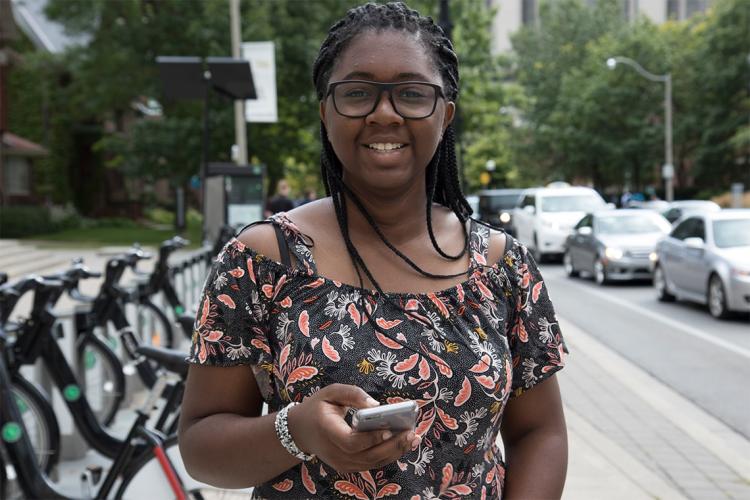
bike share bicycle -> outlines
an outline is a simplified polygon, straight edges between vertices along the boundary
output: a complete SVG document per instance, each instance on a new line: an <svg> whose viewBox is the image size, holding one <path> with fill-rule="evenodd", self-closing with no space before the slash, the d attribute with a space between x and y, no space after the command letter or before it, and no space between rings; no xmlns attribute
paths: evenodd
<svg viewBox="0 0 750 500"><path fill-rule="evenodd" d="M34 290L34 306L32 327L38 322L47 325L37 330L23 330L30 322L23 323L17 333L15 342L9 346L2 325L0 341L0 383L2 408L0 419L6 451L5 463L12 464L22 491L31 498L64 498L51 484L42 468L22 417L9 388L18 374L16 360L40 355L45 362L56 385L61 391L80 433L89 444L114 462L106 476L102 475L101 469L93 468L86 477L88 487L95 486L103 476L104 481L97 489L94 498L108 498L111 492L116 491L115 498L162 498L153 495L157 490L167 497L185 498L184 491L193 491L196 498L200 498L199 489L207 487L191 479L184 470L176 441L176 415L182 395L183 380L187 373L187 364L182 353L145 346L138 348L138 353L155 360L180 376L168 386L164 374L157 375L148 402L138 413L125 441L117 439L100 426L84 394L77 386L73 370L67 363L49 326L55 323L51 308L66 286L62 281L53 281L35 277L22 280L18 285L29 291ZM144 426L152 414L155 401L166 394L167 399L153 431ZM19 295L18 291L6 286L0 288L0 295Z"/></svg>

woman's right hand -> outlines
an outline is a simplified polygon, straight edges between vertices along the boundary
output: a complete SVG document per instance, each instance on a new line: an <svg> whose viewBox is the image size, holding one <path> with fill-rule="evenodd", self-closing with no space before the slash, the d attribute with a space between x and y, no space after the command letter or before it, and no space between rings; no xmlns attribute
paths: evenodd
<svg viewBox="0 0 750 500"><path fill-rule="evenodd" d="M313 454L340 473L354 473L381 467L395 461L420 443L421 437L415 435L413 431L405 431L395 434L384 430L361 432L354 431L345 420L345 415L350 407L357 409L375 407L380 404L360 388L352 385L340 384L333 384L323 388L289 410L288 417L289 430L297 446L305 453Z"/></svg>

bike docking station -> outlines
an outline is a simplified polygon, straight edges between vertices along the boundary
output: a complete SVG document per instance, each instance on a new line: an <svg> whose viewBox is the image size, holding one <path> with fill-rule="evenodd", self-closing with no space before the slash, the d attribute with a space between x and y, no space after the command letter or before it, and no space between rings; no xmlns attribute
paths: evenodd
<svg viewBox="0 0 750 500"><path fill-rule="evenodd" d="M202 160L200 171L201 200L203 219L203 239L213 241L218 237L220 228L228 224L235 227L262 219L264 203L263 197L264 165L238 165L231 163L210 163L210 119L211 96L214 92L233 101L258 99L249 60L228 57L160 56L156 58L165 97L172 99L203 99Z"/></svg>

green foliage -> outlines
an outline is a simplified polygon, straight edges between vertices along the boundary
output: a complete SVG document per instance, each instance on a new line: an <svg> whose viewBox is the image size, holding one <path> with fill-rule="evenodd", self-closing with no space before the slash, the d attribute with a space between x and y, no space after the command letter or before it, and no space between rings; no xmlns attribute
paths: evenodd
<svg viewBox="0 0 750 500"><path fill-rule="evenodd" d="M674 156L678 186L687 187L694 182L708 189L721 189L734 180L749 180L747 145L743 140L750 102L747 92L750 73L747 57L750 52L750 11L745 0L715 0L712 10L682 22L670 21L658 27L644 18L628 23L622 19L619 1L604 0L589 8L580 0L561 0L542 4L539 27L525 27L514 36L513 43L517 56L517 76L527 98L521 109L527 125L516 132L514 156L522 170L536 173L531 177L543 182L559 178L594 183L597 187L626 186L637 189L660 184L660 168L664 161L664 84L647 80L625 65L618 65L612 72L604 65L607 58L618 55L629 57L654 74L671 73L673 82Z"/></svg>
<svg viewBox="0 0 750 500"><path fill-rule="evenodd" d="M47 234L77 227L81 224L77 216L70 215L60 218L53 217L48 208L43 206L7 206L0 209L0 238L21 238L41 234Z"/></svg>

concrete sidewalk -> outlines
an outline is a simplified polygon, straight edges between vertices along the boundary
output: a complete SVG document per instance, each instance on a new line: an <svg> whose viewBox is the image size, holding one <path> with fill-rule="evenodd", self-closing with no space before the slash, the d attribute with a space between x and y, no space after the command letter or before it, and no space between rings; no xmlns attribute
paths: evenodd
<svg viewBox="0 0 750 500"><path fill-rule="evenodd" d="M564 498L572 500L679 499L750 499L750 442L704 411L562 317L561 328L571 353L566 368L558 374L565 406L569 437L569 466Z"/></svg>

